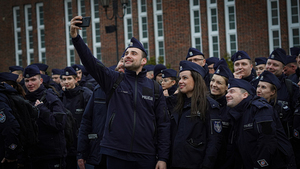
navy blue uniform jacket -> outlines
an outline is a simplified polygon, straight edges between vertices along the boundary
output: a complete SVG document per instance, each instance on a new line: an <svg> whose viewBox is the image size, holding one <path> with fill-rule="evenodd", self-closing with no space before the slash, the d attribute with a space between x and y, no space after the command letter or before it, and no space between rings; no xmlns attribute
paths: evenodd
<svg viewBox="0 0 300 169"><path fill-rule="evenodd" d="M265 99L257 96L249 96L244 99L236 106L229 111L230 115L231 115L233 124L231 136L237 147L238 152L234 155L241 158L242 164L237 160L235 161L237 165L241 164L244 169L263 168L272 168L273 160L274 160L272 156L274 155L277 148L276 129L276 121L273 109L271 105L269 105Z"/></svg>
<svg viewBox="0 0 300 169"><path fill-rule="evenodd" d="M63 105L61 101L53 91L52 89L47 90L42 84L40 88L33 92L27 92L26 97L33 105L38 98L40 100L44 95L46 99L42 99L43 103L38 105L37 107L39 110L39 117L37 121L39 131L38 136L39 141L37 145L30 150L32 157L43 159L57 158L66 157L66 143L64 135L64 130L66 115L63 109ZM46 95L44 94L46 90Z"/></svg>
<svg viewBox="0 0 300 169"><path fill-rule="evenodd" d="M78 153L77 155L77 159L85 159L87 163L95 165L99 165L101 161L102 156L100 153L100 141L102 140L105 124L107 112L106 101L106 97L105 93L98 84L95 88L93 93L85 109L84 113L82 117L81 123L78 136L78 144L77 149ZM92 137L88 137L90 134ZM95 135L98 137L94 137Z"/></svg>
<svg viewBox="0 0 300 169"><path fill-rule="evenodd" d="M207 97L207 101L208 107L205 117L205 121L200 119L200 113L195 117L191 116L191 98L186 98L184 106L181 114L176 112L172 112L171 119L172 142L171 155L171 160L172 162L171 167L186 168L194 169L201 168L213 168L216 161L218 152L221 145L222 133L221 135L222 128L221 119L219 115L219 105L216 101L209 97ZM168 104L176 99L176 95L172 95L175 97L168 97ZM169 107L170 111L173 109Z"/></svg>
<svg viewBox="0 0 300 169"><path fill-rule="evenodd" d="M122 81L116 89L111 98L108 106L107 117L103 138L101 142L101 146L114 150L118 150L131 153L135 153L149 155L156 155L157 153L159 159L168 159L170 143L170 122L166 106L165 97L160 86L159 98L155 102L154 91L154 82L146 77L146 70L144 69L138 74L134 71L126 70L125 75ZM94 57L89 49L79 35L77 37L72 39L74 45L78 53L85 68L100 85L107 95L112 88L120 73L112 70L110 70Z"/></svg>
<svg viewBox="0 0 300 169"><path fill-rule="evenodd" d="M18 122L12 114L12 110L9 106L9 101L5 94L2 93L2 91L5 91L5 93L16 93L18 92L9 85L5 83L2 84L0 84L0 157L1 161L4 157L7 159L13 160L18 158L17 157L18 153L21 147L20 146L18 136L20 131L20 127Z"/></svg>

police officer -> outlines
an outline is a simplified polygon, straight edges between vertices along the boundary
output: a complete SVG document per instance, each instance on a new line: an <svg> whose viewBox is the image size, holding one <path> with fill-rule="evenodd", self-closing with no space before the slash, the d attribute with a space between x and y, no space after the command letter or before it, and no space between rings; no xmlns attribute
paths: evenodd
<svg viewBox="0 0 300 169"><path fill-rule="evenodd" d="M248 54L244 51L239 51L237 52L231 56L231 61L233 62L234 66L234 78L243 79L249 82L250 82L256 77L252 72L253 64L252 66L251 60Z"/></svg>
<svg viewBox="0 0 300 169"><path fill-rule="evenodd" d="M206 58L206 63L209 70L209 74L212 76L213 75L215 71L214 67L215 63L217 63L219 60L219 58L215 57L211 57L207 59Z"/></svg>
<svg viewBox="0 0 300 169"><path fill-rule="evenodd" d="M143 67L147 70L147 74L146 77L150 79L153 79L154 77L154 67L156 66L152 65L148 64L150 65L146 65Z"/></svg>
<svg viewBox="0 0 300 169"><path fill-rule="evenodd" d="M227 92L228 88L228 84L229 78L233 78L233 75L231 71L227 66L221 65L216 69L216 70L211 79L210 86L210 96L219 103L220 109L219 114L221 118L223 127L222 130L222 134L223 138L222 139L220 151L219 150L218 155L217 162L214 168L216 169L223 168L232 168L231 166L233 163L232 155L230 154L230 150L227 150L232 147L229 143L229 135L231 127L230 122L230 117L228 111L229 111L229 107L227 107L226 97L225 96Z"/></svg>
<svg viewBox="0 0 300 169"><path fill-rule="evenodd" d="M124 60L125 73L123 79L113 93L108 105L107 118L103 138L101 142L101 153L107 155L107 165L108 169L113 168L149 168L165 169L167 160L169 155L170 135L170 125L168 115L166 108L165 98L163 95L161 87L159 89L159 95L156 100L154 93L154 83L150 79L146 78L146 70L142 68L147 62L147 53L141 43L137 39L132 38L129 45L126 50ZM75 20L83 18L80 16L76 16L71 21L70 31L74 47L76 48L82 62L87 70L96 80L107 95L113 88L114 83L120 74L116 71L112 71L107 68L101 63L97 63L95 58L76 31L80 28L74 24L82 22ZM156 158L158 156L158 162Z"/></svg>
<svg viewBox="0 0 300 169"><path fill-rule="evenodd" d="M299 79L296 73L297 67L298 69L296 58L296 56L294 56L286 55L286 65L285 65L283 70L285 75L286 75L288 79L289 79L295 83L298 83Z"/></svg>
<svg viewBox="0 0 300 169"><path fill-rule="evenodd" d="M12 114L12 110L9 106L9 102L7 96L3 93L12 92L10 93L14 93L18 92L9 85L5 83L0 83L0 161L0 168L3 169L17 169L17 156L19 155L21 148L18 136L19 136L20 128L19 124L15 117Z"/></svg>
<svg viewBox="0 0 300 169"><path fill-rule="evenodd" d="M205 83L208 89L209 89L210 83L210 77L209 70L206 63L206 58L205 60L204 54L197 49L195 48L189 48L188 53L186 57L186 60L189 61L193 62L199 65L204 68L205 72L205 76L203 77L205 81Z"/></svg>
<svg viewBox="0 0 300 169"><path fill-rule="evenodd" d="M178 86L177 85L177 71L173 69L165 69L163 70L162 71L162 78L163 78L161 83L163 91L165 96L169 96L173 95L175 91L176 91Z"/></svg>
<svg viewBox="0 0 300 169"><path fill-rule="evenodd" d="M78 78L77 74L73 68L71 67L66 67L63 71L61 75L62 79L65 83L66 90L63 92L62 101L66 109L67 108L71 112L76 121L76 126L73 127L73 135L75 139L74 140L73 145L70 146L72 147L67 147L68 152L66 161L67 165L67 169L77 168L77 161L76 157L77 153L77 134L80 127L82 116L92 92L91 90L85 87L80 86L77 84L78 80Z"/></svg>
<svg viewBox="0 0 300 169"><path fill-rule="evenodd" d="M23 78L23 74L24 68L23 68L19 66L10 66L9 69L10 72L14 74L18 75L17 83L18 82L19 84L22 80L24 84ZM23 85L22 83L21 85Z"/></svg>
<svg viewBox="0 0 300 169"><path fill-rule="evenodd" d="M160 84L161 84L162 76L162 75L161 71L167 68L166 67L166 66L162 64L157 64L156 66L155 64L154 71L154 78L153 79Z"/></svg>
<svg viewBox="0 0 300 169"><path fill-rule="evenodd" d="M52 76L51 77L54 82L58 84L60 84L60 76L62 72L62 70L60 69L52 69Z"/></svg>
<svg viewBox="0 0 300 169"><path fill-rule="evenodd" d="M277 141L275 137L276 133L276 124L274 120L274 112L272 106L268 104L266 100L255 95L255 91L250 83L242 79L237 79L233 78L229 80L228 94L226 94L227 106L230 107L229 113L231 117L232 129L231 134L232 138L231 139L236 146L237 150L234 155L236 159L236 167L247 169L260 168L276 168L276 166L273 166L272 155L275 154Z"/></svg>
<svg viewBox="0 0 300 169"><path fill-rule="evenodd" d="M203 78L206 74L206 71L198 64L188 61L180 61L179 88L179 93L167 98L168 105L175 105L171 107L167 106L171 112L171 138L172 142L171 151L171 168L213 168L216 161L217 154L221 144L221 134L222 128L221 119L219 116L219 104L214 100L206 95L207 88Z"/></svg>
<svg viewBox="0 0 300 169"><path fill-rule="evenodd" d="M259 58L255 58L255 65L256 75L259 76L260 76L261 73L265 70L267 59L266 57L257 57Z"/></svg>
<svg viewBox="0 0 300 169"><path fill-rule="evenodd" d="M36 65L30 65L25 68L23 76L25 81L25 85L27 89L26 98L35 106L39 109L39 117L37 121L39 132L38 137L39 141L36 147L30 148L30 155L32 158L32 168L34 169L49 168L53 169L60 168L65 168L64 161L65 156L66 158L66 143L64 135L65 115L66 115L63 109L63 104L57 96L52 90L47 90L42 83L43 83L39 69Z"/></svg>

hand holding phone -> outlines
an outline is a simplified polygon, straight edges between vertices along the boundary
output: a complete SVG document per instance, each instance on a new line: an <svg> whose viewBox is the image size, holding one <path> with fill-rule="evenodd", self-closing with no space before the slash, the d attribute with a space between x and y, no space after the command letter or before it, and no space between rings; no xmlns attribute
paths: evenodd
<svg viewBox="0 0 300 169"><path fill-rule="evenodd" d="M76 23L75 25L79 27L89 27L90 23L91 17L82 17L82 21L81 19L82 23ZM79 20L78 18L77 20Z"/></svg>

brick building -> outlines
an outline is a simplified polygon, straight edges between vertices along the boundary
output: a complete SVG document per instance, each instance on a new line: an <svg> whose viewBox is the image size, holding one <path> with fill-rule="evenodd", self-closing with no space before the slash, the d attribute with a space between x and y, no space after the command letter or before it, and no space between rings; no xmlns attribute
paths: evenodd
<svg viewBox="0 0 300 169"><path fill-rule="evenodd" d="M0 0L1 27L0 66L0 72L8 70L8 66L19 65L24 67L34 62L42 62L49 65L49 71L53 68L62 68L76 63L80 63L69 36L69 22L75 15L92 16L90 26L79 32L95 56L108 66L115 64L122 54L130 39L133 36L140 40L144 45L150 57L157 57L162 56L164 63L177 70L179 61L185 59L189 47L195 47L201 50L206 57L217 57L221 58L227 55L231 55L238 50L244 50L253 58L263 56L267 57L274 48L281 47L289 53L289 48L293 46L300 46L300 13L300 0L175 0L130 0L125 11L124 19L117 19L118 47L119 58L117 57L116 42L116 32L106 33L105 26L115 25L115 20L108 20L100 0L16 0L12 1ZM112 16L112 2L111 1L107 11L108 18ZM119 15L122 16L122 4L118 1Z"/></svg>

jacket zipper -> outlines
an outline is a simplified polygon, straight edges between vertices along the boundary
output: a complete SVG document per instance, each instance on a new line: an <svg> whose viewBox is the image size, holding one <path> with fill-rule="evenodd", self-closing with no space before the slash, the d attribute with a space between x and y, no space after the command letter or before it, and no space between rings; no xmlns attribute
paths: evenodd
<svg viewBox="0 0 300 169"><path fill-rule="evenodd" d="M130 152L132 152L133 148L134 139L135 135L136 119L136 108L137 94L137 78L138 76L136 75L135 83L135 87L134 100L134 117L133 121L134 119L133 126L133 131L131 145Z"/></svg>

